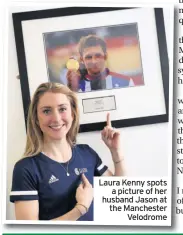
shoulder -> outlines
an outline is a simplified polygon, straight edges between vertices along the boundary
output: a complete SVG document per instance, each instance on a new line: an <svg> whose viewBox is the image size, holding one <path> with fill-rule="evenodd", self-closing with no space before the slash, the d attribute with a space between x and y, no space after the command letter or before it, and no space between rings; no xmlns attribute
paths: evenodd
<svg viewBox="0 0 183 235"><path fill-rule="evenodd" d="M92 153L96 153L89 145L85 144L78 144L73 147L77 150L84 151Z"/></svg>
<svg viewBox="0 0 183 235"><path fill-rule="evenodd" d="M76 156L77 154L88 160L93 162L94 160L94 162L98 161L99 157L99 156L95 150L93 148L86 144L77 144L75 147Z"/></svg>
<svg viewBox="0 0 183 235"><path fill-rule="evenodd" d="M114 72L110 72L109 75L111 75L112 79L116 79L125 80L129 82L131 78L132 77L130 77L127 75L122 74Z"/></svg>
<svg viewBox="0 0 183 235"><path fill-rule="evenodd" d="M34 156L25 157L16 162L16 163L14 167L15 170L21 170L21 171L25 169L31 171L33 171L34 165L37 160L37 159L39 156L39 154Z"/></svg>
<svg viewBox="0 0 183 235"><path fill-rule="evenodd" d="M14 167L12 181L12 187L10 195L10 200L11 202L20 201L34 200L38 200L38 191L37 193L38 188L38 184L39 182L35 172L35 168L33 164L33 161L34 157L27 157L23 158L16 163Z"/></svg>
<svg viewBox="0 0 183 235"><path fill-rule="evenodd" d="M112 81L113 87L122 87L129 86L130 81L131 79L130 77L125 75L112 72L110 72L110 74Z"/></svg>

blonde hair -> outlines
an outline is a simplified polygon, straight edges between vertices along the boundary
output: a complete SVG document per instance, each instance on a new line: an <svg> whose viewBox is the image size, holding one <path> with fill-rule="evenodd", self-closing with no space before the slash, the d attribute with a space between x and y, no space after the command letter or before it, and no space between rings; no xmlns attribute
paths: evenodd
<svg viewBox="0 0 183 235"><path fill-rule="evenodd" d="M69 131L66 136L67 140L71 147L76 143L76 137L79 130L79 111L77 98L76 94L72 91L66 86L58 83L54 83L48 82L40 85L35 92L30 105L29 107L27 123L27 138L25 150L23 157L31 156L35 155L42 151L43 145L43 134L39 126L37 114L37 108L40 98L44 93L49 92L57 93L61 93L67 96L67 97L70 102L73 119L72 125Z"/></svg>

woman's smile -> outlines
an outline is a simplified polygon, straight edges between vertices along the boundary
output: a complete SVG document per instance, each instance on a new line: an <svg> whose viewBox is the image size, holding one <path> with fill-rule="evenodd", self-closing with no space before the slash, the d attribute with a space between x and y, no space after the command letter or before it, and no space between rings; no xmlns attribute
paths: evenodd
<svg viewBox="0 0 183 235"><path fill-rule="evenodd" d="M66 125L64 124L60 125L50 125L49 127L54 131L60 131L62 129L64 129L62 128Z"/></svg>

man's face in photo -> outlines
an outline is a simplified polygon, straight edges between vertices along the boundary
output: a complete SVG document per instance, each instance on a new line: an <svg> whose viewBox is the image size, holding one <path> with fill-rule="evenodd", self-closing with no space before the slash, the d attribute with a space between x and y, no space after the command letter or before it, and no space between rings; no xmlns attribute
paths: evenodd
<svg viewBox="0 0 183 235"><path fill-rule="evenodd" d="M107 57L104 53L100 45L96 46L90 47L84 49L83 51L82 60L85 65L85 66L87 70L90 75L97 75L99 73L104 71L105 67L105 62Z"/></svg>

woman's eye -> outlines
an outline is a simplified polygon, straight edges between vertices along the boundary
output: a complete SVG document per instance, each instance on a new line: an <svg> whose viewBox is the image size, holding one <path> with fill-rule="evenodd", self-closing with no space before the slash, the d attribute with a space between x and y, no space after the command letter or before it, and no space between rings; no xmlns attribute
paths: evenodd
<svg viewBox="0 0 183 235"><path fill-rule="evenodd" d="M61 109L60 107L60 112L65 112L66 110L65 106L64 108L63 106Z"/></svg>
<svg viewBox="0 0 183 235"><path fill-rule="evenodd" d="M49 114L50 112L50 110L48 109L44 110L43 111L44 114Z"/></svg>

